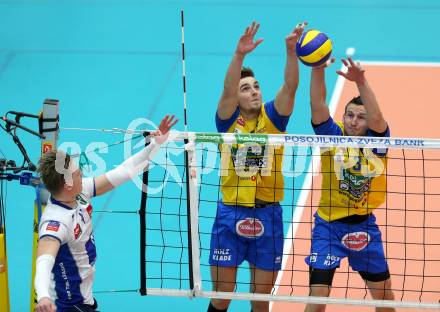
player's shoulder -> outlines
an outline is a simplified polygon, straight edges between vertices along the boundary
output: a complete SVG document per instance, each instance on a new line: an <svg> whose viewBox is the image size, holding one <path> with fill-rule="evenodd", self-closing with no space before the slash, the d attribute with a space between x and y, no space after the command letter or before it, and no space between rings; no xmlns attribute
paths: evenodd
<svg viewBox="0 0 440 312"><path fill-rule="evenodd" d="M275 100L270 100L272 101L265 102L262 106L261 108L262 114L275 128L278 132L285 132L291 115L287 116L281 115L277 110L275 106Z"/></svg>
<svg viewBox="0 0 440 312"><path fill-rule="evenodd" d="M70 223L72 223L74 211L73 209L69 209L55 204L50 201L49 201L42 215L40 223L43 223L47 221L57 221L64 224L64 225L69 226Z"/></svg>
<svg viewBox="0 0 440 312"><path fill-rule="evenodd" d="M344 127L342 122L338 121L334 121L332 117L329 117L326 121L316 124L312 122L312 126L314 131L316 135L330 135L337 136L344 135Z"/></svg>

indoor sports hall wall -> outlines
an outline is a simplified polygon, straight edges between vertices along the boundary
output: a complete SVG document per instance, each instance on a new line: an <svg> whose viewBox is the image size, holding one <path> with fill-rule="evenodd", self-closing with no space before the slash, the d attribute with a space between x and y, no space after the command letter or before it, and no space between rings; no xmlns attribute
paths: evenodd
<svg viewBox="0 0 440 312"><path fill-rule="evenodd" d="M252 67L261 83L264 100L271 100L282 83L285 57L284 37L301 21L308 21L310 26L326 32L333 40L334 56L339 60L350 46L356 49L355 58L363 61L440 63L440 44L433 34L438 27L439 1L279 1L201 1L95 0L0 0L0 116L10 110L38 113L45 98L60 99L60 126L65 127L98 128L126 128L134 118L145 117L157 123L164 114L173 113L183 120L181 72L180 10L185 9L185 30L188 114L188 128L192 131L215 131L214 116L218 99L222 90L224 75L239 36L246 25L255 20L261 23L259 35L266 40L245 61ZM126 311L127 305L134 311L155 310L174 311L177 306L182 311L204 311L209 303L204 299L142 297L135 293L99 293L100 290L132 290L138 288L138 218L137 214L97 213L94 222L98 256L95 290L102 311ZM11 181L7 186L7 236L11 311L29 311L34 191ZM399 124L392 133L396 136L440 137L433 131L439 111L438 105L427 105L425 100L438 104L435 85L419 83L411 90L411 82L403 87L394 74L399 68L389 67L386 71L390 78L381 80L381 104L390 120ZM311 133L309 103L310 69L301 65L299 88L294 112L287 129L288 133ZM139 207L140 193L134 185L125 185L112 194L94 201L97 211L136 211ZM105 142L109 144L119 139L111 134L61 131L60 142L77 142L83 151L92 142ZM6 158L20 160L20 155L11 138L0 132L0 154ZM118 146L101 155L110 168L123 160L123 146ZM23 133L23 142L35 162L40 154L39 141ZM337 78L334 71L341 66L339 61L327 73L328 95L329 101ZM396 75L406 81L416 79L439 82L438 74L421 76ZM230 311L249 311L249 302L233 301ZM393 94L403 92L413 100L402 107L395 99ZM294 183L301 184L305 179L301 175ZM290 220L292 211L286 211L284 217ZM414 116L418 116L417 126L413 126ZM183 132L183 122L175 127ZM418 94L423 94L424 101L419 101ZM28 127L38 126L29 122Z"/></svg>

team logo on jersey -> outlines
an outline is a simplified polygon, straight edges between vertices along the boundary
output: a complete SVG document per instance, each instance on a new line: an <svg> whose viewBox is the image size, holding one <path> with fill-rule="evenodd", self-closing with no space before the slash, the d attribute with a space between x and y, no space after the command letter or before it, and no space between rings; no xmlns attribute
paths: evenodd
<svg viewBox="0 0 440 312"><path fill-rule="evenodd" d="M355 251L360 251L362 250L369 244L370 240L370 235L366 232L354 232L352 233L348 233L344 235L341 241L342 244L349 249Z"/></svg>
<svg viewBox="0 0 440 312"><path fill-rule="evenodd" d="M238 221L236 224L236 231L238 235L249 238L259 237L263 235L264 231L264 226L262 222L258 219L252 218L246 218L246 219Z"/></svg>
<svg viewBox="0 0 440 312"><path fill-rule="evenodd" d="M74 230L74 235L75 239L78 239L81 234L82 234L82 230L79 224L78 222Z"/></svg>
<svg viewBox="0 0 440 312"><path fill-rule="evenodd" d="M239 124L241 126L245 126L245 122L243 118L241 118L241 117L237 119L237 124Z"/></svg>
<svg viewBox="0 0 440 312"><path fill-rule="evenodd" d="M49 222L46 227L46 230L56 232L59 230L60 223L56 221L49 221Z"/></svg>
<svg viewBox="0 0 440 312"><path fill-rule="evenodd" d="M87 204L87 200L85 199L80 195L79 194L76 198L82 205L86 205Z"/></svg>
<svg viewBox="0 0 440 312"><path fill-rule="evenodd" d="M342 179L339 183L340 189L346 191L357 200L360 200L363 194L369 191L371 187L371 178L362 176L362 175L353 174L350 170L344 169L342 172Z"/></svg>

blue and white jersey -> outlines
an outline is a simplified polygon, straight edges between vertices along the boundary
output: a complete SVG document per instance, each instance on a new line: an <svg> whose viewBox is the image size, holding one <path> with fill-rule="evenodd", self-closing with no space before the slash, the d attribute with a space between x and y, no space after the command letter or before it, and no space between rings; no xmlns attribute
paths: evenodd
<svg viewBox="0 0 440 312"><path fill-rule="evenodd" d="M88 304L93 305L94 301L92 291L95 270L96 250L92 229L92 207L88 200L95 195L95 187L93 178L82 179L83 183L83 189L81 194L77 196L77 204L76 208L72 208L52 198L50 198L41 219L39 229L39 238L49 236L59 240L61 245L52 270L53 277L52 299L55 299L55 303L59 312L76 304Z"/></svg>

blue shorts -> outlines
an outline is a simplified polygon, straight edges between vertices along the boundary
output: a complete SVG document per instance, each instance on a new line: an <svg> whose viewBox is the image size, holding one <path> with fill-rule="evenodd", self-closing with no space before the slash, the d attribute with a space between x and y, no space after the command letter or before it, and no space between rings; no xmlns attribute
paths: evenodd
<svg viewBox="0 0 440 312"><path fill-rule="evenodd" d="M349 224L336 221L328 222L324 220L316 213L315 216L315 225L313 230L310 256L305 259L306 263L314 269L331 270L339 267L341 259L348 257L349 263L353 270L360 272L373 273L371 274L386 272L388 267L383 248L381 233L377 225L375 216L371 215L367 220L357 224Z"/></svg>
<svg viewBox="0 0 440 312"><path fill-rule="evenodd" d="M216 218L212 229L211 240L211 246L209 264L213 266L232 267L237 267L245 260L259 269L270 271L279 271L281 267L283 248L283 235L282 208L278 203L262 208L251 208L240 206L226 205L220 202L218 205Z"/></svg>

